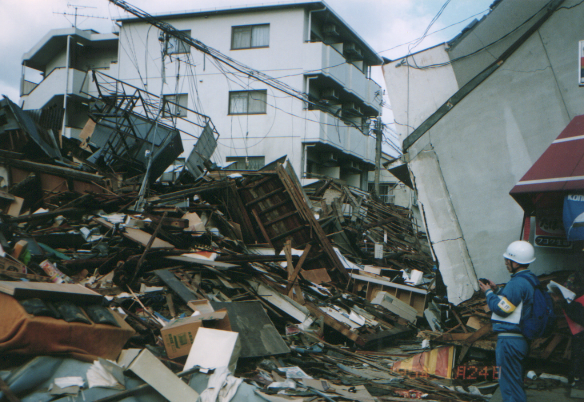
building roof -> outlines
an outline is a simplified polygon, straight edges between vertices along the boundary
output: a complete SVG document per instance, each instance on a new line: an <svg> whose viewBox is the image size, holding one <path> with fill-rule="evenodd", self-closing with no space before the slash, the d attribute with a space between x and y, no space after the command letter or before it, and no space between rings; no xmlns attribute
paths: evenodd
<svg viewBox="0 0 584 402"><path fill-rule="evenodd" d="M496 60L490 64L469 80L453 95L431 115L414 130L409 136L404 139L403 146L404 152L410 147L464 98L492 74L535 32L541 27L556 10L560 6L564 0L550 0L546 7L541 8L527 20L529 23L524 22L515 27L508 27L507 34L503 35L501 39L508 37L510 33L516 32L519 27L523 27L524 30L517 39L512 41L504 46ZM500 18L492 13L481 19L480 24L475 24L471 31L488 22L490 18ZM521 7L523 2L516 2L511 5L517 7ZM472 56L479 51L475 51L467 56Z"/></svg>
<svg viewBox="0 0 584 402"><path fill-rule="evenodd" d="M325 1L319 0L313 1L281 2L256 5L247 5L207 9L178 11L170 13L162 13L152 14L154 17L165 20L194 17L202 17L212 15L221 15L236 14L244 12L249 12L268 11L284 9L293 9L326 10L328 19L333 21L343 26L354 42L358 43L364 49L367 60L374 61L371 65L381 65L383 61L376 51L333 10ZM129 23L139 21L139 17L118 18L118 21Z"/></svg>

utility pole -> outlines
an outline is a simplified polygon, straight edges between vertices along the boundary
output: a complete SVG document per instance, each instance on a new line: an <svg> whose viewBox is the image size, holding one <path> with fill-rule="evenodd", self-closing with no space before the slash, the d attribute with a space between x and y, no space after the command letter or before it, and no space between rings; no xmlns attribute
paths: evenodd
<svg viewBox="0 0 584 402"><path fill-rule="evenodd" d="M382 143L383 129L383 125L381 120L381 116L379 116L375 123L374 131L376 135L375 164L374 187L374 194L376 197L380 197L379 186L380 173L381 155Z"/></svg>

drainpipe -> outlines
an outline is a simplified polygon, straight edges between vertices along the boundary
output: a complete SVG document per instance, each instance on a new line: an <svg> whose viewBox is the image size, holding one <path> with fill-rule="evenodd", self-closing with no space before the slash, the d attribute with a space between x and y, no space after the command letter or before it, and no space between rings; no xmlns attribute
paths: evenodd
<svg viewBox="0 0 584 402"><path fill-rule="evenodd" d="M66 67L65 65L66 73L66 80L64 98L63 108L64 110L62 128L62 133L61 135L65 135L66 122L67 118L67 100L68 90L69 72L70 62L69 64L70 54L70 43L71 35L68 35L67 38L66 61ZM59 144L62 148L62 140L60 135L59 137Z"/></svg>
<svg viewBox="0 0 584 402"><path fill-rule="evenodd" d="M383 128L380 114L375 123L375 127L374 131L376 134L375 164L374 183L374 195L380 199L380 194L379 185L380 175L381 155Z"/></svg>

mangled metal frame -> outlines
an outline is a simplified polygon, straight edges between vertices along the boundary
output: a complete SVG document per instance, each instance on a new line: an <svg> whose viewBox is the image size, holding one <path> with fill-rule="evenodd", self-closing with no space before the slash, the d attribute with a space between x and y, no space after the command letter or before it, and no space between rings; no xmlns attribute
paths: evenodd
<svg viewBox="0 0 584 402"><path fill-rule="evenodd" d="M204 161L209 159L216 147L218 133L209 117L186 107L114 78L98 71L92 71L92 76L98 95L85 94L92 98L89 116L96 124L91 134L90 143L99 148L87 161L112 170L126 170L126 178L146 173L149 160L152 157L152 168L149 174L149 181L153 181L160 176L169 165L183 152L182 135L198 138L204 138L204 146L195 146L193 152L197 157L190 156L186 168L196 177L202 173ZM186 110L195 116L199 122L192 121L173 113L178 108Z"/></svg>

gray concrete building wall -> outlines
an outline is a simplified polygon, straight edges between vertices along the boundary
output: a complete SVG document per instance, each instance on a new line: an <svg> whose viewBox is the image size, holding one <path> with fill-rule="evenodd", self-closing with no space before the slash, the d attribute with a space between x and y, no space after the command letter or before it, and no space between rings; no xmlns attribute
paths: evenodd
<svg viewBox="0 0 584 402"><path fill-rule="evenodd" d="M446 114L409 149L408 153L418 189L426 193L426 203L440 205L433 197L443 185L451 201L455 217L451 225L459 225L477 277L489 277L498 282L506 282L509 277L503 265L502 254L510 242L519 239L524 213L508 193L575 115L584 114L584 88L579 87L576 79L578 63L578 41L584 39L584 29L581 22L584 18L584 4L570 9L559 9L489 77ZM535 273L540 274L559 269L575 268L582 257L581 247L574 247L571 252L536 248L536 261L532 266ZM414 168L427 151L435 152L445 182L437 183L434 177ZM446 223L434 222L429 228L431 241L439 240L436 235L446 231ZM439 260L441 268L455 258L451 256ZM569 7L579 2L566 0L564 6ZM464 268L453 266L458 273L464 273Z"/></svg>
<svg viewBox="0 0 584 402"><path fill-rule="evenodd" d="M490 14L484 17L471 28L450 42L452 46L447 50L450 60L457 60L452 65L459 87L463 86L492 63L528 30L545 12L546 7L551 0L504 0L497 4L492 10ZM471 53L472 57L466 57Z"/></svg>

